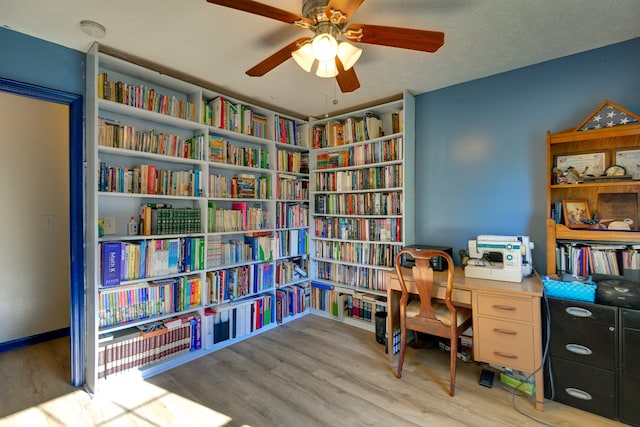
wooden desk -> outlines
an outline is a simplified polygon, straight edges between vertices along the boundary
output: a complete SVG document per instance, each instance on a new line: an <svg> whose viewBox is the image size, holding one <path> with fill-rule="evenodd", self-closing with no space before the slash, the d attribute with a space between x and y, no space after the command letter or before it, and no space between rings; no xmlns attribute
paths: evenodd
<svg viewBox="0 0 640 427"><path fill-rule="evenodd" d="M452 297L454 305L471 307L473 319L473 357L476 362L484 362L519 370L529 374L535 372L536 396L536 408L542 412L544 393L542 363L541 299L543 287L541 281L536 277L525 277L521 283L517 283L465 277L463 269L456 266L454 276L454 289ZM399 303L401 288L396 272L387 272L387 336L392 337L394 330L399 329ZM446 278L444 272L434 272L434 297L444 298L446 286ZM415 283L411 278L411 271L407 268L409 280L405 279L410 292L416 293ZM393 361L393 346L389 344L389 362Z"/></svg>

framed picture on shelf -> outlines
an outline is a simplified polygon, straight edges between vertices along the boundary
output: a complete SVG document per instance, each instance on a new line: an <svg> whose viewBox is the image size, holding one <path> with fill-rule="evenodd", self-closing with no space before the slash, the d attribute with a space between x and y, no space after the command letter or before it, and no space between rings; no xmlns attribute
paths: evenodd
<svg viewBox="0 0 640 427"><path fill-rule="evenodd" d="M583 222L583 220L588 221L592 219L590 213L588 201L579 199L577 200L563 200L562 203L563 217L565 225L569 228L575 229L578 228L588 228L594 225Z"/></svg>
<svg viewBox="0 0 640 427"><path fill-rule="evenodd" d="M570 155L560 155L556 157L556 166L557 170L561 171L567 176L569 183L573 183L580 182L582 176L586 175L599 176L604 174L606 161L604 152L598 152L594 153L589 153Z"/></svg>
<svg viewBox="0 0 640 427"><path fill-rule="evenodd" d="M624 167L627 173L633 177L631 178L636 180L640 179L640 150L630 149L632 150L616 151L615 163Z"/></svg>

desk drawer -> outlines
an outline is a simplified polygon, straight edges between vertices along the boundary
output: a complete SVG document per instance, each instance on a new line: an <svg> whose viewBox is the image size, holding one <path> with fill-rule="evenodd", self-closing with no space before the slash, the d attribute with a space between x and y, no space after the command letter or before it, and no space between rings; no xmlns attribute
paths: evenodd
<svg viewBox="0 0 640 427"><path fill-rule="evenodd" d="M471 291L462 289L455 289L455 287L452 291L452 302L457 306L465 306L472 307L472 295ZM444 300L446 293L446 286L433 285L433 298L436 298Z"/></svg>
<svg viewBox="0 0 640 427"><path fill-rule="evenodd" d="M533 372L537 367L535 366L534 345L534 333L532 324L511 322L478 316L478 324L473 326L477 329L477 336L482 338L477 342L480 360L529 372Z"/></svg>
<svg viewBox="0 0 640 427"><path fill-rule="evenodd" d="M531 299L515 298L506 297L489 294L484 294L478 293L478 314L499 317L505 319L533 322L533 303Z"/></svg>

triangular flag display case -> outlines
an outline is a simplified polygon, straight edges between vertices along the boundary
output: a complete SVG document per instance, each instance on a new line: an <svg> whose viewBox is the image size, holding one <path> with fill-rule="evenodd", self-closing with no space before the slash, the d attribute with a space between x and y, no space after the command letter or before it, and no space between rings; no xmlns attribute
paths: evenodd
<svg viewBox="0 0 640 427"><path fill-rule="evenodd" d="M640 116L637 115L610 101L606 100L574 130L578 131L582 131L614 127L634 123L640 122Z"/></svg>

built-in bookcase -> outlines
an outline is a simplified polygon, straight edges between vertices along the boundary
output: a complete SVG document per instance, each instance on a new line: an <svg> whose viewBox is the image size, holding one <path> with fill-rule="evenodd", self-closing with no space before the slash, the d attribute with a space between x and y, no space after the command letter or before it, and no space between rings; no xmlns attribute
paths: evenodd
<svg viewBox="0 0 640 427"><path fill-rule="evenodd" d="M406 92L402 99L337 116L311 122L310 141L311 146L310 161L311 246L309 251L311 259L313 312L336 318L370 330L375 329L375 312L386 310L385 273L393 269L395 255L402 247L413 243L414 233L414 98Z"/></svg>
<svg viewBox="0 0 640 427"><path fill-rule="evenodd" d="M93 392L112 377L127 375L148 376L179 365L306 313L310 300L308 122L205 89L101 53L96 43L87 54L86 151L87 365L86 384Z"/></svg>

